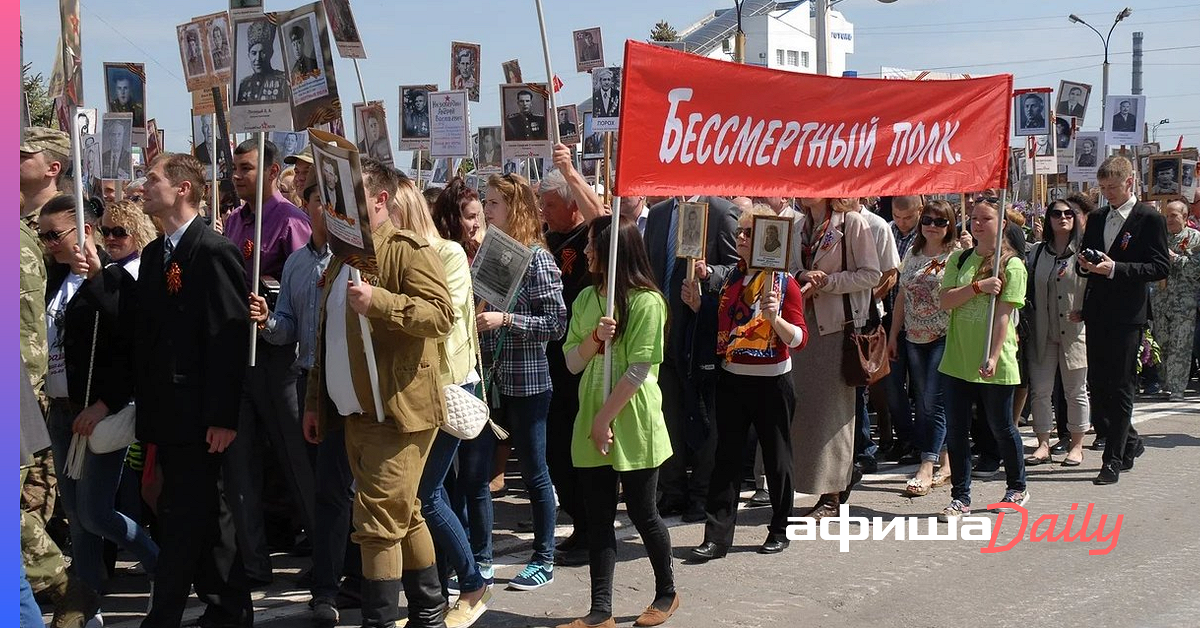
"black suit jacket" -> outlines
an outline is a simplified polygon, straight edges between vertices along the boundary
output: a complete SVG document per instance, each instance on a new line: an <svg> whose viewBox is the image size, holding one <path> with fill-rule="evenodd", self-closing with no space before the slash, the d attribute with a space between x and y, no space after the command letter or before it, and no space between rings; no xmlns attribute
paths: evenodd
<svg viewBox="0 0 1200 628"><path fill-rule="evenodd" d="M683 302L681 296L682 285L687 276L687 259L676 259L671 278L663 285L669 239L676 236L670 230L671 213L676 209L676 199L669 199L651 206L647 219L644 236L654 277L667 298L670 321L670 326L664 350L664 360L678 363L678 368L689 371L697 369L708 370L715 362L716 322L715 310L701 309L698 316ZM738 260L734 233L736 229L740 210L729 201L718 197L701 197L701 201L708 202L708 227L706 249L706 261L714 270L702 285L704 292L709 295L719 290Z"/></svg>
<svg viewBox="0 0 1200 628"><path fill-rule="evenodd" d="M1167 233L1164 218L1148 204L1136 203L1122 226L1110 249L1105 250L1103 238L1105 223L1113 207L1098 210L1089 216L1081 247L1103 251L1117 263L1112 279L1087 272L1079 268L1080 274L1087 277L1082 313L1085 323L1091 326L1130 325L1143 325L1152 317L1149 301L1149 283L1167 278L1170 266Z"/></svg>
<svg viewBox="0 0 1200 628"><path fill-rule="evenodd" d="M163 263L163 237L159 237L144 248L138 283L137 337L134 344L138 439L147 442L179 445L204 443L208 427L237 428L240 399L249 351L250 321L241 254L231 242L212 231L198 218L187 228L173 254L172 263L179 266L180 286L174 295L169 291Z"/></svg>
<svg viewBox="0 0 1200 628"><path fill-rule="evenodd" d="M99 250L99 256L105 268L93 278L85 279L65 310L61 329L69 397L75 403L89 405L99 399L104 401L112 414L129 404L133 393L132 360L132 339L135 334L136 281L120 264L114 264L104 250ZM54 297L70 272L68 265L56 264L47 269L47 302ZM90 397L85 401L88 388L88 372L97 313L99 318Z"/></svg>
<svg viewBox="0 0 1200 628"><path fill-rule="evenodd" d="M1085 107L1082 105L1076 105L1074 106L1070 105L1069 101L1063 101L1059 103L1058 111L1059 115L1071 117L1082 118L1085 112Z"/></svg>
<svg viewBox="0 0 1200 628"><path fill-rule="evenodd" d="M1112 131L1117 132L1131 132L1136 131L1136 116L1129 114L1123 116L1119 113L1114 115L1112 121Z"/></svg>

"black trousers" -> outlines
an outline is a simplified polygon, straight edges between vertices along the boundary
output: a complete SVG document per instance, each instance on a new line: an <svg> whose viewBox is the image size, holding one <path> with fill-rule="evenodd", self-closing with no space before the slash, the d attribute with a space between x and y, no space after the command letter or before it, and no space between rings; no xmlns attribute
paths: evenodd
<svg viewBox="0 0 1200 628"><path fill-rule="evenodd" d="M610 467L579 468L580 486L584 493L588 523L588 538L591 584L591 611L612 615L613 576L616 560L616 543L614 526L617 508L617 488L618 478L624 491L628 513L644 544L655 576L655 598L675 593L672 567L671 544L668 530L657 510L656 501L658 468L619 472Z"/></svg>
<svg viewBox="0 0 1200 628"><path fill-rule="evenodd" d="M665 362L660 366L659 383L662 393L664 418L674 454L661 466L661 500L664 504L685 508L692 505L702 507L706 500L715 458L716 440L716 429L713 423L715 400L715 388L712 375L701 375L689 380L687 373L678 369L674 362Z"/></svg>
<svg viewBox="0 0 1200 628"><path fill-rule="evenodd" d="M571 519L574 526L574 532L586 536L587 532L585 511L582 492L578 490L579 482L577 469L573 465L571 454L571 443L575 421L579 408L579 387L580 377L567 370L564 363L560 370L555 362L551 361L551 376L554 386L549 407L546 430L546 455L548 468L561 508Z"/></svg>
<svg viewBox="0 0 1200 628"><path fill-rule="evenodd" d="M1091 420L1098 435L1106 436L1106 444L1102 459L1104 464L1123 462L1126 449L1134 447L1139 437L1131 422L1134 398L1137 384L1134 376L1135 365L1142 336L1142 326L1134 325L1087 323L1087 335L1088 385L1091 404Z"/></svg>
<svg viewBox="0 0 1200 628"><path fill-rule="evenodd" d="M707 498L705 540L725 546L732 545L737 515L737 507L747 432L752 424L758 435L773 512L768 529L768 539L784 540L789 517L793 511L792 450L790 439L790 425L795 407L795 397L791 376L745 376L722 371L718 377L716 392L716 419L717 437L716 460Z"/></svg>
<svg viewBox="0 0 1200 628"><path fill-rule="evenodd" d="M254 622L249 586L236 541L232 517L220 491L220 483L223 454L209 454L207 444L157 445L157 461L162 470L163 483L158 515L160 553L151 609L142 623L142 628L179 628L193 584L200 600L208 606L204 616L217 623L250 627Z"/></svg>

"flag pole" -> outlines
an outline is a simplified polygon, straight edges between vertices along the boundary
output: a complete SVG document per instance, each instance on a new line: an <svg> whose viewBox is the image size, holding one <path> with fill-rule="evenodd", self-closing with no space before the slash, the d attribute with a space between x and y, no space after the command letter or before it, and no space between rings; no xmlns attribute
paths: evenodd
<svg viewBox="0 0 1200 628"><path fill-rule="evenodd" d="M997 210L999 217L992 267L992 277L1001 277L1001 251L1004 235L1004 227L1006 219L1006 209L1008 198L1008 188L1004 186L1000 201L1000 206ZM987 314L988 323L982 364L986 364L991 352L996 311L999 295L993 294L989 299Z"/></svg>
<svg viewBox="0 0 1200 628"><path fill-rule="evenodd" d="M549 122L550 136L553 145L560 144L560 132L557 121L554 79L550 57L544 17L541 0L535 0L547 75L548 97L548 109L546 116Z"/></svg>
<svg viewBox="0 0 1200 628"><path fill-rule="evenodd" d="M262 215L262 211L265 177L265 132L259 131L257 141L257 173L252 261L251 293L258 297L261 267ZM251 325L251 331L249 353L249 366L256 367L258 329L257 325ZM213 162L217 161L214 155Z"/></svg>

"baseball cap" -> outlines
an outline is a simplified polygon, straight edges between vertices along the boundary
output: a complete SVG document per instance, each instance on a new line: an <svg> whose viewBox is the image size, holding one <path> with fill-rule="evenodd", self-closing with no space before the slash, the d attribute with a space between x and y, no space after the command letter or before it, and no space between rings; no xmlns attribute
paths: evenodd
<svg viewBox="0 0 1200 628"><path fill-rule="evenodd" d="M311 146L306 146L302 151L296 154L288 156L284 159L284 163L290 165L294 164L298 161L302 161L313 165L314 159L313 161Z"/></svg>
<svg viewBox="0 0 1200 628"><path fill-rule="evenodd" d="M62 131L48 127L32 126L23 129L23 138L20 148L20 152L33 154L42 152L46 150L52 150L64 155L70 155L72 150L69 135Z"/></svg>

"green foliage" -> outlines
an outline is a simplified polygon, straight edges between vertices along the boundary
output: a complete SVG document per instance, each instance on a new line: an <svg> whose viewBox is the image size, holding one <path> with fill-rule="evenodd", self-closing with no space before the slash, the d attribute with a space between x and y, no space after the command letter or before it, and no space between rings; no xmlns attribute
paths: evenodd
<svg viewBox="0 0 1200 628"><path fill-rule="evenodd" d="M54 122L54 113L53 101L48 95L47 85L41 73L31 74L31 64L27 64L22 68L23 84L23 89L28 102L31 125L57 128Z"/></svg>
<svg viewBox="0 0 1200 628"><path fill-rule="evenodd" d="M650 41L667 42L678 41L678 32L665 20L660 20L651 31L650 36Z"/></svg>

